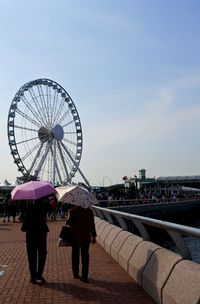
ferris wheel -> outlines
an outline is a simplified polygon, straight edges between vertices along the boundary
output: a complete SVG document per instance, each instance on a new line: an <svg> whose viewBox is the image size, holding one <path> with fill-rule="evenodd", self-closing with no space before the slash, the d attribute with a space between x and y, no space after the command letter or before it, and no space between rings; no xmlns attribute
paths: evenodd
<svg viewBox="0 0 200 304"><path fill-rule="evenodd" d="M31 180L46 180L50 181L55 185L71 183L72 179L78 170L80 174L88 186L89 184L79 167L82 154L83 139L81 123L76 107L71 98L64 88L54 81L42 78L27 83L21 87L14 97L9 110L7 128L9 145L14 161L18 168L18 170L22 175L21 179L24 181Z"/></svg>

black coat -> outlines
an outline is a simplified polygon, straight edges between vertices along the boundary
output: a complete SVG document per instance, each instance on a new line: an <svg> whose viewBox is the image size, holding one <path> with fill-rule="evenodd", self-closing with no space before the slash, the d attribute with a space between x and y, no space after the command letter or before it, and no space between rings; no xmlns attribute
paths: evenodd
<svg viewBox="0 0 200 304"><path fill-rule="evenodd" d="M48 209L48 205L47 201L40 199L34 201L28 205L26 209L26 213L21 229L23 232L27 232L34 235L46 234L49 230L47 225L46 220Z"/></svg>
<svg viewBox="0 0 200 304"><path fill-rule="evenodd" d="M89 208L85 209L77 206L78 207L72 207L68 212L68 217L66 223L68 225L72 228L72 234L73 242L76 244L81 245L85 243L89 243L91 242L91 238L95 238L97 234L96 233L94 219L93 211Z"/></svg>

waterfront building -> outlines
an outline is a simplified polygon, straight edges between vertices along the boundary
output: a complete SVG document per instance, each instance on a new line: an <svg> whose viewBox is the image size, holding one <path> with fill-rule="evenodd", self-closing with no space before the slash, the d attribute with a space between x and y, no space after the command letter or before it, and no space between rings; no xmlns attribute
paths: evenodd
<svg viewBox="0 0 200 304"><path fill-rule="evenodd" d="M139 176L134 175L134 177L127 178L125 181L125 188L131 188L135 187L137 191L141 194L150 196L155 195L159 197L163 196L170 197L174 195L178 195L180 196L185 194L185 193L189 194L200 193L200 175L188 176L167 176L155 178L155 177L150 178L146 176L146 170L142 168L139 172Z"/></svg>

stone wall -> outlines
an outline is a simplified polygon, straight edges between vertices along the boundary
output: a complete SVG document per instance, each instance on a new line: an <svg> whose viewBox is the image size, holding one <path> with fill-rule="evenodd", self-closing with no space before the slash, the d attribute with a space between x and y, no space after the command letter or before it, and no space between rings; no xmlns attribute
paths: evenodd
<svg viewBox="0 0 200 304"><path fill-rule="evenodd" d="M148 241L144 241L142 238L121 229L95 216L95 222L97 233L97 241L112 257L150 296L154 299L156 303L167 304L200 304L200 265L192 261L183 260L181 256L175 253Z"/></svg>

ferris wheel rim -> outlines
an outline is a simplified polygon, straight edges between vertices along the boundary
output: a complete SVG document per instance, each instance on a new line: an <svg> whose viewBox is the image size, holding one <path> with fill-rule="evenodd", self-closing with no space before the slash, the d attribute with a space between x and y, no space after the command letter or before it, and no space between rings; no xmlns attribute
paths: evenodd
<svg viewBox="0 0 200 304"><path fill-rule="evenodd" d="M31 88L38 85L42 85L46 86L53 87L54 90L58 90L64 97L72 116L74 120L74 126L76 133L76 140L77 145L74 159L74 163L72 166L68 177L62 179L62 183L69 179L73 178L79 166L82 154L83 141L82 128L80 118L78 112L74 103L71 97L67 91L59 84L51 79L45 78L40 78L28 82L23 85L17 92L12 100L8 115L8 121L7 126L9 146L10 146L11 153L14 159L14 162L17 166L19 171L22 173L23 177L30 176L30 173L23 161L18 150L18 145L16 141L15 131L15 115L18 103L21 101L20 99L23 95L25 91L27 91ZM52 130L49 138L45 137L45 141L56 140L57 144L64 137L64 133L63 128L58 123L55 127L55 130ZM41 132L38 131L38 134L41 134ZM47 129L46 131L46 137L47 135ZM61 149L62 147L58 148Z"/></svg>

